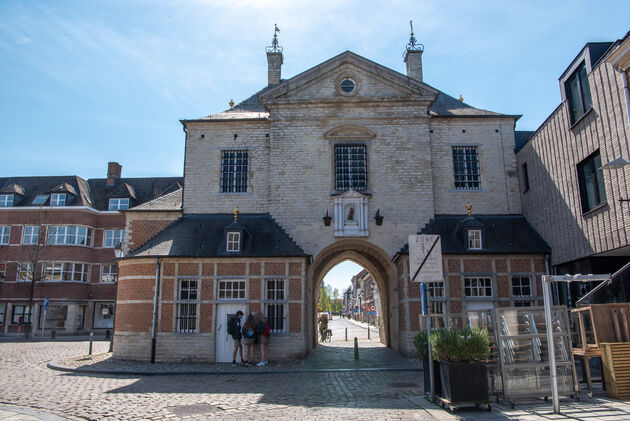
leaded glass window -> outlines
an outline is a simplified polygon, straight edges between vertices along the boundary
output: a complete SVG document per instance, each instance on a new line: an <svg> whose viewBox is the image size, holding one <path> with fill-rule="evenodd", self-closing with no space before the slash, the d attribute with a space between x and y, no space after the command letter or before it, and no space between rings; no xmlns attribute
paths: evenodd
<svg viewBox="0 0 630 421"><path fill-rule="evenodd" d="M480 189L480 177L478 153L477 147L473 146L457 146L452 148L454 175L454 185L456 189Z"/></svg>
<svg viewBox="0 0 630 421"><path fill-rule="evenodd" d="M243 193L247 192L248 176L248 150L224 150L222 154L221 181L221 193Z"/></svg>
<svg viewBox="0 0 630 421"><path fill-rule="evenodd" d="M359 191L363 191L367 190L367 166L366 145L349 144L347 145L335 145L335 189L344 191L352 189Z"/></svg>

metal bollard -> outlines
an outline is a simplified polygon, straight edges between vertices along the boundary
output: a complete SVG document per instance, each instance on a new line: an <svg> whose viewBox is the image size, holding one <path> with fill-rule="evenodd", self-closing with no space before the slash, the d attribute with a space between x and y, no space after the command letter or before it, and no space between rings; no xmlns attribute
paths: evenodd
<svg viewBox="0 0 630 421"><path fill-rule="evenodd" d="M89 347L89 351L88 355L92 355L93 343L93 332L90 332Z"/></svg>
<svg viewBox="0 0 630 421"><path fill-rule="evenodd" d="M359 356L358 341L357 337L355 337L354 340L354 358L355 360L359 360Z"/></svg>
<svg viewBox="0 0 630 421"><path fill-rule="evenodd" d="M348 341L348 329L346 326L345 331L345 341Z"/></svg>
<svg viewBox="0 0 630 421"><path fill-rule="evenodd" d="M55 339L56 337L56 330L52 329L54 330L51 330L51 339Z"/></svg>
<svg viewBox="0 0 630 421"><path fill-rule="evenodd" d="M368 340L370 339L370 327L368 324L367 332Z"/></svg>
<svg viewBox="0 0 630 421"><path fill-rule="evenodd" d="M105 335L105 340L111 339L110 338L110 330L106 330Z"/></svg>

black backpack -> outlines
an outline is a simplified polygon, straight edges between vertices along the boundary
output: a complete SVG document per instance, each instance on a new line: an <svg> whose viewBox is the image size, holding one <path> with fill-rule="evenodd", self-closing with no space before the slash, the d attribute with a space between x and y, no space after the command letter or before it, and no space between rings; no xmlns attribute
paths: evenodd
<svg viewBox="0 0 630 421"><path fill-rule="evenodd" d="M236 322L236 317L234 316L232 316L229 321L227 327L227 333L230 335L234 335L236 332L236 326L235 320Z"/></svg>

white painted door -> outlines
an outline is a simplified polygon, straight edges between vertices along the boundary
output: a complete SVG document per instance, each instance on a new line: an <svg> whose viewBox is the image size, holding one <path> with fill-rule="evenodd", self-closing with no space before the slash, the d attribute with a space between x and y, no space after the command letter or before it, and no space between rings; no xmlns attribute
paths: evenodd
<svg viewBox="0 0 630 421"><path fill-rule="evenodd" d="M227 325L230 318L239 310L243 311L243 305L235 304L218 304L217 307L216 332L216 362L232 362L232 355L234 347L234 342L231 336L227 332Z"/></svg>

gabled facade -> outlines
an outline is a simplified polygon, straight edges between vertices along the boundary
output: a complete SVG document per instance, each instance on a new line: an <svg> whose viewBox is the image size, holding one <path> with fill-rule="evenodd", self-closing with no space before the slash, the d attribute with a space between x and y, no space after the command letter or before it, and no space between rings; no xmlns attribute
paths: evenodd
<svg viewBox="0 0 630 421"><path fill-rule="evenodd" d="M521 200L523 204L523 213L552 248L551 263L556 273L614 273L630 260L630 187L630 95L628 89L630 58L630 38L627 34L623 39L613 42L586 44L559 79L562 102L535 133L526 134L518 146L517 156L521 181ZM570 291L564 289L560 300L572 305L593 286L572 284Z"/></svg>
<svg viewBox="0 0 630 421"><path fill-rule="evenodd" d="M117 357L134 359L232 361L224 326L227 316L236 311L261 312L275 321L282 310L282 330L275 333L270 343L270 358L303 356L316 346L315 321L317 291L326 271L347 258L361 264L376 282L380 295L380 341L408 353L413 353L413 335L418 331L419 296L416 284L409 283L408 257L404 249L409 235L417 232L438 215L460 215L468 202L478 214L521 215L514 144L514 125L518 117L474 108L422 81L422 50L413 38L404 55L408 74L402 74L347 51L287 80L281 78L282 53L276 44L268 49L268 86L224 112L197 119L182 121L186 135L182 215L138 241L130 231L130 254L122 260L114 352ZM227 252L229 225L216 225L236 209L258 222L242 234L251 245L236 253ZM494 253L526 254L537 262L528 266L527 276L540 276L548 248L544 244L533 253L515 248ZM178 298L192 280L198 288L194 314L187 313L187 303ZM266 240L259 230L276 231L275 242L295 245L297 254ZM492 266L477 270L499 283ZM237 294L225 292L228 284L239 289ZM494 235L493 226L487 226L488 238ZM188 247L186 238L201 248ZM194 324L194 330L185 332L189 322ZM150 226L140 218L134 224ZM160 298L153 302L156 289Z"/></svg>
<svg viewBox="0 0 630 421"><path fill-rule="evenodd" d="M0 179L0 335L21 333L30 328L33 332L53 329L60 334L72 334L112 330L115 311L115 293L118 271L113 249L123 245L125 234L125 216L119 211L181 188L182 178L121 178L121 165L109 162L107 179L85 179L75 176L9 177ZM35 280L32 303L30 297L33 278ZM50 300L44 317L45 298Z"/></svg>

